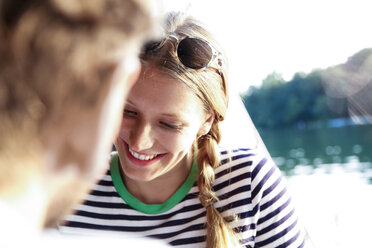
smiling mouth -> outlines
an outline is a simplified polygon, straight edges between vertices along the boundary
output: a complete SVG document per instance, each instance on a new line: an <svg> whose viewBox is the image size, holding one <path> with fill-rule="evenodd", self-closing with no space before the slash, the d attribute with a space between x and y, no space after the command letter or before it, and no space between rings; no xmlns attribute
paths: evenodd
<svg viewBox="0 0 372 248"><path fill-rule="evenodd" d="M135 165L137 166L144 167L149 166L157 162L163 158L167 155L167 153L155 154L143 154L136 152L130 148L128 144L124 141L122 140L123 143L126 149L126 155L130 162Z"/></svg>
<svg viewBox="0 0 372 248"><path fill-rule="evenodd" d="M140 160L146 161L151 160L155 158L161 154L150 155L146 155L137 153L134 151L129 148L131 147L128 147L128 149L131 155L137 159Z"/></svg>

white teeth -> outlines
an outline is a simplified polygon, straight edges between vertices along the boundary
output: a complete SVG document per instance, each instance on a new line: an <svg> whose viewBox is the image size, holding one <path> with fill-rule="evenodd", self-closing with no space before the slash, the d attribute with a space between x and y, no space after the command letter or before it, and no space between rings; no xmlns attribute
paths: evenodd
<svg viewBox="0 0 372 248"><path fill-rule="evenodd" d="M158 155L150 155L146 156L148 155L139 154L133 151L129 148L129 152L130 152L132 156L140 160L150 160L156 157Z"/></svg>

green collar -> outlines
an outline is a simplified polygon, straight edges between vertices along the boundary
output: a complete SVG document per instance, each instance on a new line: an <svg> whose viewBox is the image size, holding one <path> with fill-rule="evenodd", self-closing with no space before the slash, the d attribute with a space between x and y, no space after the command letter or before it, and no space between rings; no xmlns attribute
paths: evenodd
<svg viewBox="0 0 372 248"><path fill-rule="evenodd" d="M110 171L114 186L116 190L121 197L128 205L137 210L143 213L148 214L159 214L165 212L169 210L178 204L187 194L195 183L198 172L197 164L194 156L193 164L190 173L186 180L180 188L165 202L161 204L146 204L142 202L129 193L125 186L123 182L120 174L118 154L112 156L110 164Z"/></svg>

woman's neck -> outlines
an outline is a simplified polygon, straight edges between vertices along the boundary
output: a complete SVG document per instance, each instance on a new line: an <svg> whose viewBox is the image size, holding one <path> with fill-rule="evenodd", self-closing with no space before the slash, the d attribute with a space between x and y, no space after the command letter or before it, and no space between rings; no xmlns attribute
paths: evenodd
<svg viewBox="0 0 372 248"><path fill-rule="evenodd" d="M142 202L146 204L162 204L172 196L182 185L186 180L189 174L192 167L193 161L193 153L188 153L181 161L168 172L150 181L137 181L125 176L121 170L121 176L126 187L129 192L135 197Z"/></svg>

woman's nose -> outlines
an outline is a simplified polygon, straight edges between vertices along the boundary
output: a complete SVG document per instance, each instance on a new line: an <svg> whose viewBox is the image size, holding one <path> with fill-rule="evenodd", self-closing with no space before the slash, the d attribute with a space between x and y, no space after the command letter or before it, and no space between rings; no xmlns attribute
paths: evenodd
<svg viewBox="0 0 372 248"><path fill-rule="evenodd" d="M154 140L152 136L152 128L150 124L142 122L138 122L131 131L130 136L131 145L130 143L131 150L132 149L136 151L142 151L148 149L152 147L154 143Z"/></svg>

